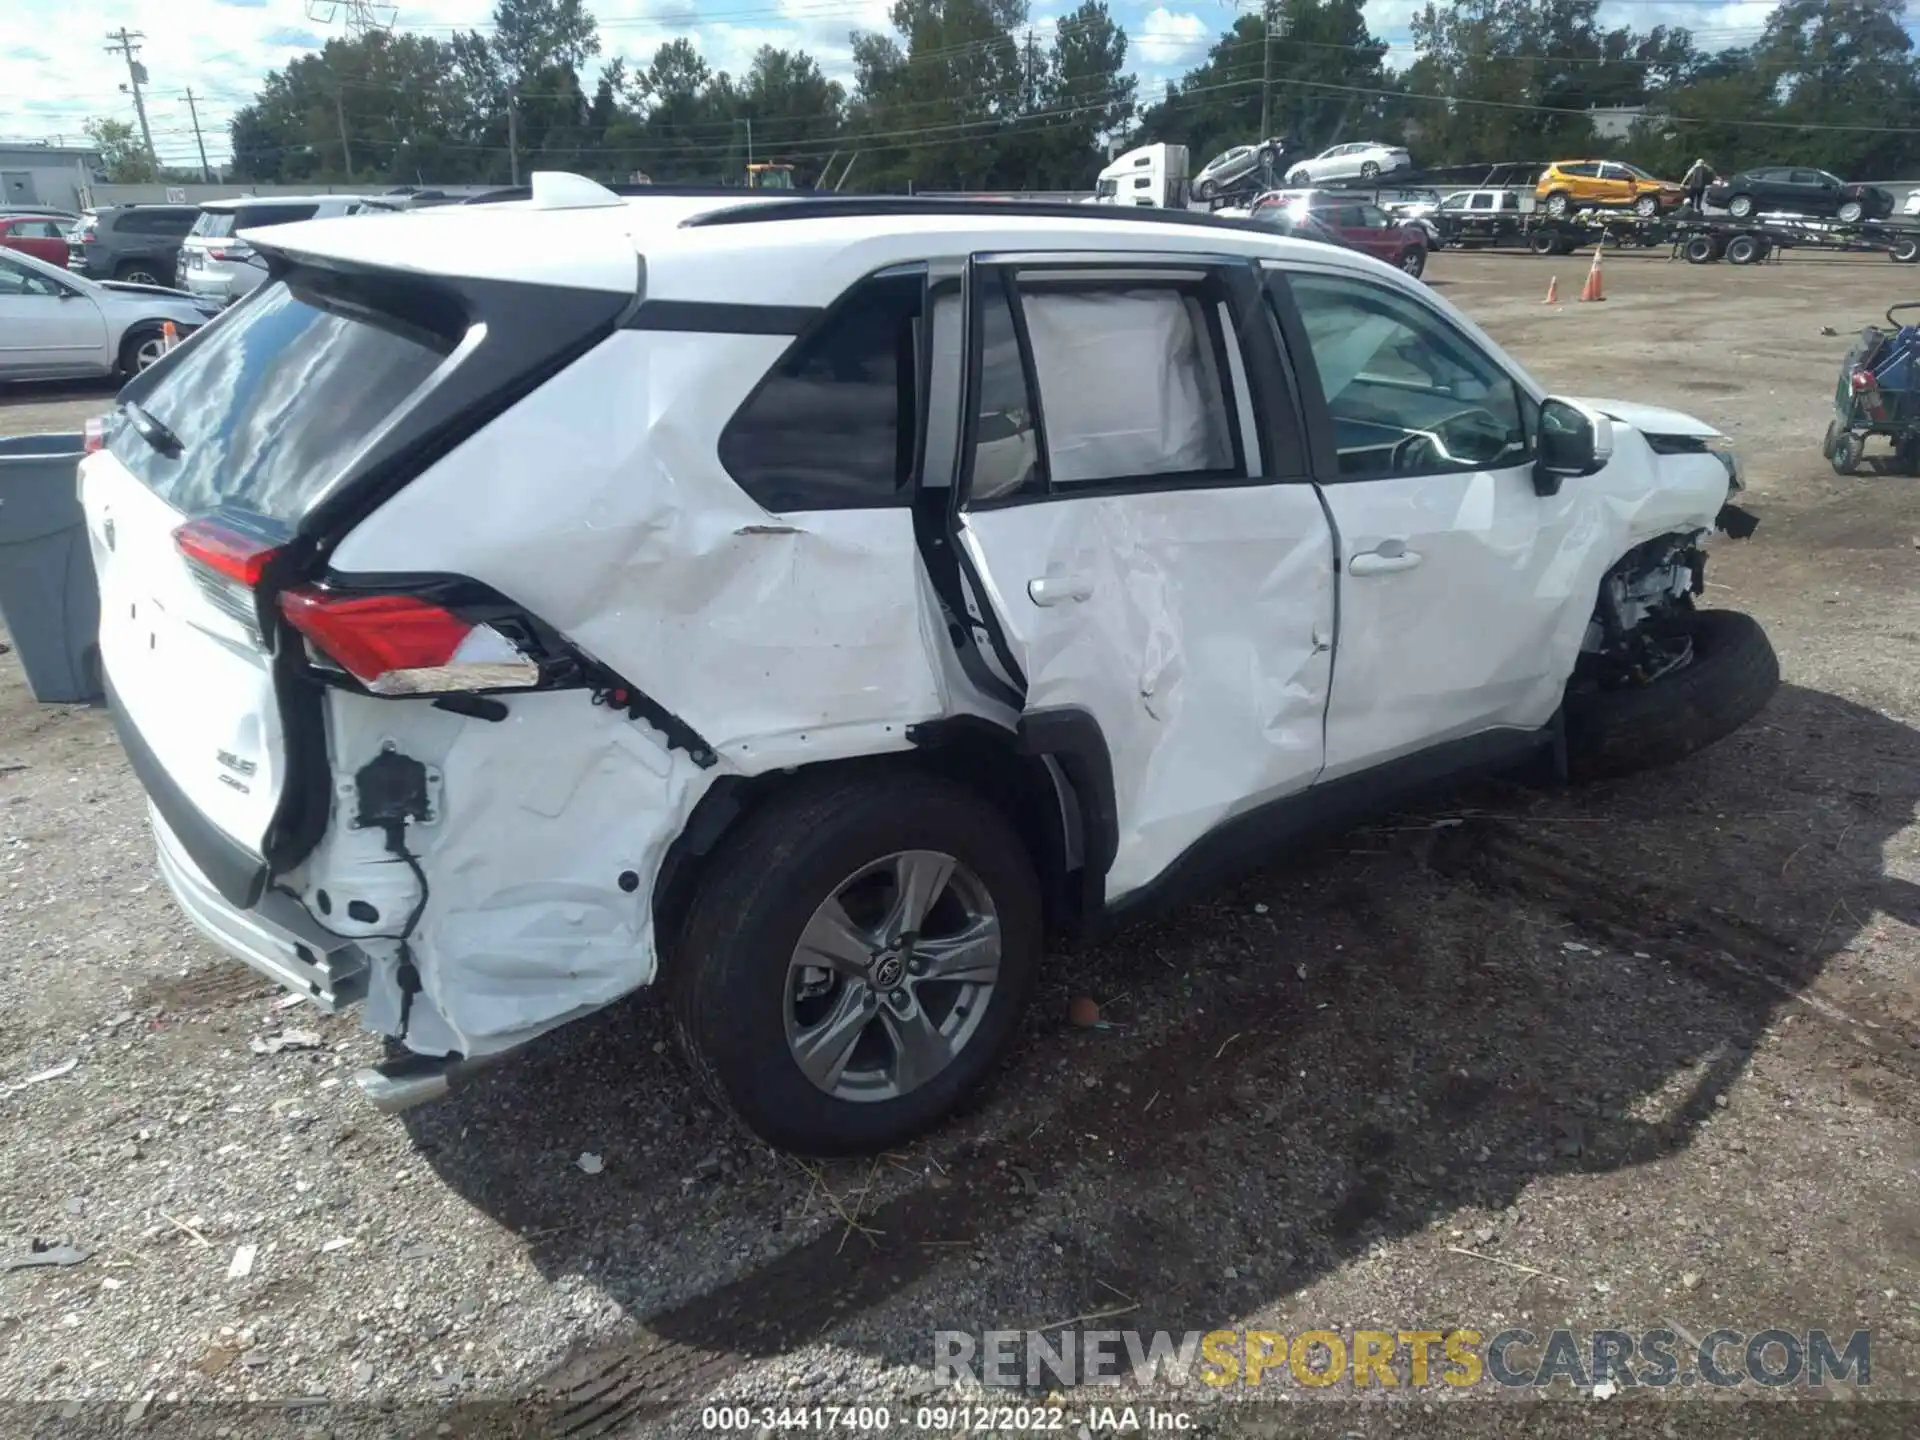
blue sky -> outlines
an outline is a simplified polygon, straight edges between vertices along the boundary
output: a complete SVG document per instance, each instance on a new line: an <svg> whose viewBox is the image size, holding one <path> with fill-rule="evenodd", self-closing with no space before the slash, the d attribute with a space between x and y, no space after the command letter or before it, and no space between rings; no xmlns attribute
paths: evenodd
<svg viewBox="0 0 1920 1440"><path fill-rule="evenodd" d="M340 25L327 0L7 0L7 43L0 46L0 138L78 138L88 116L134 117L131 98L118 87L126 80L124 61L104 52L107 32L122 27L146 33L140 58L149 70L148 110L158 152L168 163L193 163L194 143L185 91L192 88L211 159L227 156L225 120L251 97L265 73L316 47ZM850 75L849 31L885 28L889 0L587 0L601 24L603 59L619 54L642 66L659 44L681 35L691 38L713 68L739 72L761 44L807 47L837 79ZM1131 39L1130 58L1146 93L1190 67L1234 17L1235 6L1218 0L1108 0ZM1776 0L1608 0L1602 15L1607 24L1685 24L1709 49L1756 39ZM433 0L397 8L398 27L438 35L484 24L493 0ZM1394 45L1389 61L1402 66L1413 58L1406 24L1421 0L1367 0L1371 30ZM1068 0L1033 0L1033 23L1045 34Z"/></svg>

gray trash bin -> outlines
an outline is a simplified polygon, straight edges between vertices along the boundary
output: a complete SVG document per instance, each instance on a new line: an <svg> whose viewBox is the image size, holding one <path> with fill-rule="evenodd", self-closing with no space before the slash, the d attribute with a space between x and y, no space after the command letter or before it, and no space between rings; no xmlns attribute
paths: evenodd
<svg viewBox="0 0 1920 1440"><path fill-rule="evenodd" d="M84 437L77 433L0 438L0 611L35 698L44 703L79 703L103 699L98 657L99 602L97 584L76 487L77 467L84 452Z"/></svg>

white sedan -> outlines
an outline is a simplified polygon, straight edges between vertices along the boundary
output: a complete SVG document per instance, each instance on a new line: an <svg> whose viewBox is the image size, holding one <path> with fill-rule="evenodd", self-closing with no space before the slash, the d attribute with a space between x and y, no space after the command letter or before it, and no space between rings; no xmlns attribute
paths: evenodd
<svg viewBox="0 0 1920 1440"><path fill-rule="evenodd" d="M95 281L18 252L0 250L0 381L136 375L165 353L164 326L170 321L181 338L214 317L220 307L177 291L128 283Z"/></svg>
<svg viewBox="0 0 1920 1440"><path fill-rule="evenodd" d="M1374 142L1359 142L1335 146L1292 167L1286 174L1287 185L1298 187L1339 179L1372 179L1395 171L1412 169L1410 154L1405 148Z"/></svg>

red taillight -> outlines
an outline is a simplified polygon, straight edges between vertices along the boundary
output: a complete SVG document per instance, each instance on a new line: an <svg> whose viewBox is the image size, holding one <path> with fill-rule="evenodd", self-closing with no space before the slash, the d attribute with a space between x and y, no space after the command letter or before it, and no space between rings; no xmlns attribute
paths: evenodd
<svg viewBox="0 0 1920 1440"><path fill-rule="evenodd" d="M318 588L301 588L281 594L278 605L291 624L321 651L375 694L404 695L537 686L540 667L493 627L467 621L431 601L403 594L363 595L341 594Z"/></svg>
<svg viewBox="0 0 1920 1440"><path fill-rule="evenodd" d="M176 546L187 559L224 578L250 588L258 586L267 566L279 552L279 545L273 540L209 515L190 521L173 532Z"/></svg>
<svg viewBox="0 0 1920 1440"><path fill-rule="evenodd" d="M88 454L94 453L104 448L106 437L106 416L93 416L84 421L84 452Z"/></svg>
<svg viewBox="0 0 1920 1440"><path fill-rule="evenodd" d="M1877 388L1877 378L1873 372L1866 370L1855 370L1851 377L1851 386L1856 393L1863 392Z"/></svg>

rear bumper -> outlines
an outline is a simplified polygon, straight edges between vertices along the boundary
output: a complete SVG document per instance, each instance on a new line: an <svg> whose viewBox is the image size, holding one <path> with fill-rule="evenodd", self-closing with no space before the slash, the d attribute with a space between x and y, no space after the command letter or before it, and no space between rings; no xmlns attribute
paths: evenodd
<svg viewBox="0 0 1920 1440"><path fill-rule="evenodd" d="M155 803L149 805L159 868L179 906L196 928L216 945L261 974L292 991L307 996L327 1012L334 1012L365 999L369 965L358 947L322 930L296 901L275 891L265 892L256 908L242 909L229 903L191 858Z"/></svg>

